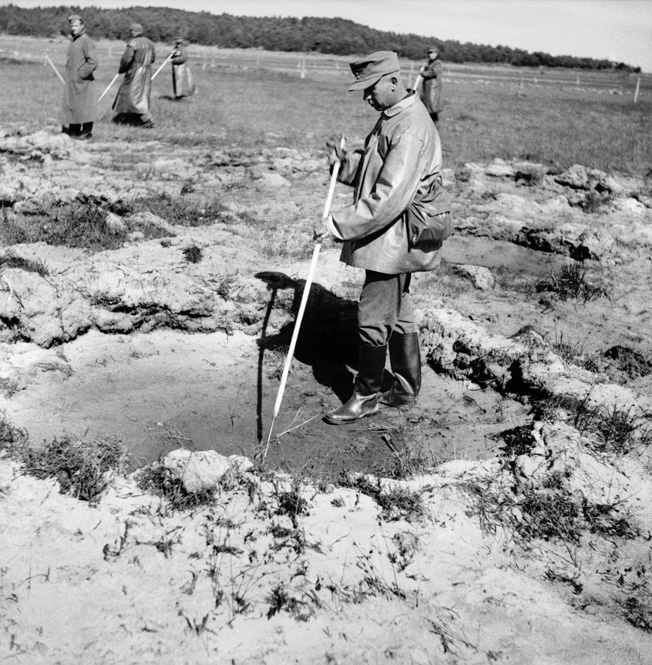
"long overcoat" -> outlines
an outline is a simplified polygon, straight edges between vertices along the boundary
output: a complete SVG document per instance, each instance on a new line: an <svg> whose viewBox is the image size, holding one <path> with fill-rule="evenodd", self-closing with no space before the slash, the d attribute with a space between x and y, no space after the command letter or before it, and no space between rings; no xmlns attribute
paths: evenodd
<svg viewBox="0 0 652 665"><path fill-rule="evenodd" d="M74 124L82 124L94 121L95 115L96 94L94 78L94 73L98 65L95 44L84 31L75 36L69 46L65 71L65 84L62 103L62 125L67 126Z"/></svg>
<svg viewBox="0 0 652 665"><path fill-rule="evenodd" d="M192 73L188 65L184 50L179 46L173 50L171 55L172 71L172 76L173 94L175 98L190 96L196 94L196 87Z"/></svg>
<svg viewBox="0 0 652 665"><path fill-rule="evenodd" d="M433 61L429 61L425 66L421 72L423 80L420 96L429 113L440 113L443 107L442 98L442 64L438 58Z"/></svg>
<svg viewBox="0 0 652 665"><path fill-rule="evenodd" d="M155 48L153 42L143 35L138 35L128 41L119 66L119 74L125 74L113 104L113 109L117 115L124 114L145 114L149 112L151 85L151 66L155 60Z"/></svg>
<svg viewBox="0 0 652 665"><path fill-rule="evenodd" d="M371 134L367 137L364 149L349 153L338 176L339 181L355 187L354 203L331 215L329 229L333 236L344 242L340 260L352 266L387 274L398 274L434 270L440 263L440 249L426 252L409 246L406 212L415 199L429 192L441 182L442 154L439 134L424 106L414 93L382 113Z"/></svg>

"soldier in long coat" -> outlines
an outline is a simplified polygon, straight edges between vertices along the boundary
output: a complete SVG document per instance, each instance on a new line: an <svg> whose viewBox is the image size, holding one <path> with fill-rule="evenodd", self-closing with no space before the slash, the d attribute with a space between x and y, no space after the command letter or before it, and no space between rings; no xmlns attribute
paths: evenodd
<svg viewBox="0 0 652 665"><path fill-rule="evenodd" d="M175 41L175 46L171 54L170 58L172 65L172 75L173 95L175 100L179 100L185 97L196 94L196 88L192 74L187 62L185 51L183 48L183 40L180 38Z"/></svg>
<svg viewBox="0 0 652 665"><path fill-rule="evenodd" d="M94 73L98 65L94 43L86 33L82 18L76 14L68 17L72 38L68 51L65 73L65 84L62 103L62 131L72 137L80 139L88 139L92 137L92 131L95 114L96 95L94 77Z"/></svg>
<svg viewBox="0 0 652 665"><path fill-rule="evenodd" d="M151 128L155 125L150 109L151 77L151 67L155 60L155 48L153 42L142 34L144 28L139 24L135 23L130 26L130 33L131 37L128 41L119 66L119 74L125 74L113 104L114 116L113 121L131 123L138 122L142 127Z"/></svg>
<svg viewBox="0 0 652 665"><path fill-rule="evenodd" d="M365 269L365 279L358 308L359 359L353 394L349 401L325 415L326 422L337 425L352 423L378 412L380 406L409 407L415 403L421 385L421 370L418 334L409 292L412 273L434 270L440 264L440 245L424 252L409 243L406 215L409 207L419 200L427 199L431 191L441 183L442 153L439 135L424 106L414 93L406 90L402 82L397 53L380 50L349 65L357 81L348 89L363 91L364 98L380 115L362 150L346 151L329 141L331 163L340 159L339 181L354 187L354 203L334 213L315 227L315 237L319 239L328 235L343 244L340 260L350 266ZM394 383L382 393L385 363L389 354Z"/></svg>
<svg viewBox="0 0 652 665"><path fill-rule="evenodd" d="M428 63L420 69L420 74L423 80L420 96L435 125L439 120L439 115L443 109L442 94L442 66L437 49L433 47L428 50Z"/></svg>

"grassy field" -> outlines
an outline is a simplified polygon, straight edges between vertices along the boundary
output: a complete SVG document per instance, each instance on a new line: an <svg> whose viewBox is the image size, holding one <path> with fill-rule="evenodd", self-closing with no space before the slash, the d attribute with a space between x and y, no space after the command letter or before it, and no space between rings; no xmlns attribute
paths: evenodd
<svg viewBox="0 0 652 665"><path fill-rule="evenodd" d="M562 168L577 163L611 172L645 174L652 169L652 96L646 88L635 105L629 80L627 94L620 94L615 76L604 73L603 85L592 87L542 84L573 73L544 72L524 81L507 68L502 68L500 76L480 77L478 68L458 67L446 72L444 95L446 104L440 129L446 166L457 167L469 161L486 161L498 157L506 159L526 159ZM264 145L313 150L321 148L329 135L344 134L352 141L362 140L375 121L376 113L363 102L359 93L346 93L349 77L345 59L313 58L329 65L322 70L307 65L303 79L297 66L302 62L297 54L248 54L256 60L237 60L232 54L193 46L192 63L200 94L179 104L165 98L171 93L169 64L154 81L152 105L158 128L148 133L110 124L111 105L118 83L98 105L97 138L157 139L210 148L236 144L246 148ZM0 99L0 116L3 127L20 125L29 131L58 126L61 85L52 70L40 60L46 51L62 72L65 61L66 40L10 40L0 37L0 85L6 93ZM115 74L123 46L121 42L99 44L98 90L104 90ZM167 45L157 45L159 63L168 53ZM288 64L284 72L278 69L283 57Z"/></svg>

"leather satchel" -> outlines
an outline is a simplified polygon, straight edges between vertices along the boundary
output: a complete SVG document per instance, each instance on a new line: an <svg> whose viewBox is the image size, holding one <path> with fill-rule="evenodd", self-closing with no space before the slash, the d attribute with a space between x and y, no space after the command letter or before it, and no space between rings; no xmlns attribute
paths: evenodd
<svg viewBox="0 0 652 665"><path fill-rule="evenodd" d="M440 176L437 176L429 188L424 192L418 191L406 212L406 220L408 235L408 240L410 248L426 252L433 251L440 249L444 241L452 234L453 226L451 211L451 197L444 187Z"/></svg>

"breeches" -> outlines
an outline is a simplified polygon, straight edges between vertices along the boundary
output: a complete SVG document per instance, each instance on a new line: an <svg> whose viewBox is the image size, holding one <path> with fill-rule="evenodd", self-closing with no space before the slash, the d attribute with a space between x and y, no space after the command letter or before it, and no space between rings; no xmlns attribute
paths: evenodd
<svg viewBox="0 0 652 665"><path fill-rule="evenodd" d="M411 274L389 275L367 270L358 308L358 325L360 342L372 346L382 346L387 344L393 332L404 335L417 332L409 290L411 279Z"/></svg>

